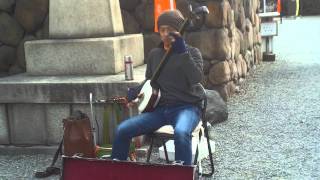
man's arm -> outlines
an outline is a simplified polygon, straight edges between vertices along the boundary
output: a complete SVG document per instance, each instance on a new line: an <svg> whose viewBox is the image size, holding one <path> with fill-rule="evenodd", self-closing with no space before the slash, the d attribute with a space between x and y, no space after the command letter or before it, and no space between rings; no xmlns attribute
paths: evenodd
<svg viewBox="0 0 320 180"><path fill-rule="evenodd" d="M203 77L203 62L202 57L200 51L196 48L190 47L188 48L184 40L178 32L172 32L171 31L170 36L175 39L172 42L172 46L173 52L177 53L179 55L178 58L179 63L182 68L182 70L185 75L186 76L189 83L191 85L201 82L201 81Z"/></svg>
<svg viewBox="0 0 320 180"><path fill-rule="evenodd" d="M146 60L147 64L145 75L145 79L148 80L146 79L151 79L152 75L151 62L152 64L152 50L151 50L148 55Z"/></svg>
<svg viewBox="0 0 320 180"><path fill-rule="evenodd" d="M152 57L152 51L150 51L146 60L147 64L147 66L145 74L145 80L140 84L136 86L128 88L127 97L128 101L130 102L137 98L139 93L141 90L146 80L150 79L152 76L152 71L151 67L152 59L151 61Z"/></svg>
<svg viewBox="0 0 320 180"><path fill-rule="evenodd" d="M181 54L179 59L181 64L182 70L185 75L186 76L189 83L191 85L201 82L201 81L203 77L203 60L200 51L196 48L188 48L188 51L182 54Z"/></svg>

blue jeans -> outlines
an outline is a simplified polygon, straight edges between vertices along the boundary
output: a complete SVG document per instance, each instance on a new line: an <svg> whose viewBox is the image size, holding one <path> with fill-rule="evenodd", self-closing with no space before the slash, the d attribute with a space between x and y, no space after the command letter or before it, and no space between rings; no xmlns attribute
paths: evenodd
<svg viewBox="0 0 320 180"><path fill-rule="evenodd" d="M200 119L200 111L197 106L185 104L186 105L171 105L158 107L152 112L146 112L130 118L122 122L117 128L113 144L112 151L112 157L121 160L127 160L129 148L130 143L132 138L141 135L151 133L161 127L165 125L172 125L174 129L175 158L176 161L179 160L183 161L185 165L191 165L192 157L192 151L191 136L192 132L198 124Z"/></svg>

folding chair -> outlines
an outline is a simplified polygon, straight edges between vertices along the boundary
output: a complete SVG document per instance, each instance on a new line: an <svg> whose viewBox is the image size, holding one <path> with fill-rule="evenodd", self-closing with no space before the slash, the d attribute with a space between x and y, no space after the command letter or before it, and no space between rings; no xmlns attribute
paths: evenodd
<svg viewBox="0 0 320 180"><path fill-rule="evenodd" d="M207 145L210 161L210 166L211 170L210 173L204 174L206 173L198 174L205 176L212 176L214 172L214 166L211 147L209 137L207 122L205 116L206 109L207 105L207 98L205 94L205 90L203 87L204 93L204 94L202 106L202 111L201 120L198 125L193 132L192 135L194 138L198 133L199 139L199 141L202 135L203 135L203 131L201 130L201 126L203 127L205 138L206 136L207 141ZM164 148L164 152L167 164L169 161L168 154L165 142L167 140L174 139L174 130L172 126L170 125L165 125L160 128L156 131L148 135L151 139L151 140L147 155L147 160L145 161L149 162L152 151L153 146L154 144L154 140L157 139L161 140L161 142ZM197 147L194 160L194 165L197 165L197 161L199 153L199 146L197 146Z"/></svg>

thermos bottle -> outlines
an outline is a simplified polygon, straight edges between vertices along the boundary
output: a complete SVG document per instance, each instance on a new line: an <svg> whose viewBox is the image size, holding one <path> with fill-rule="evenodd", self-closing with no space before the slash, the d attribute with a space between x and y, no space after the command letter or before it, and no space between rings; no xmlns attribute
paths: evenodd
<svg viewBox="0 0 320 180"><path fill-rule="evenodd" d="M133 80L133 66L132 57L131 55L128 55L124 56L125 74L125 80Z"/></svg>

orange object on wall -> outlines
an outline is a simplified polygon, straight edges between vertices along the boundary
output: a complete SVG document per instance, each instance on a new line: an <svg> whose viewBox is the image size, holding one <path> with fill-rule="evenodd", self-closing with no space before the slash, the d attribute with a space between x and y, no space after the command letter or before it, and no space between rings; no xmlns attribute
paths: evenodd
<svg viewBox="0 0 320 180"><path fill-rule="evenodd" d="M176 9L176 4L175 0L154 0L154 27L155 27L154 31L157 32L158 32L157 21L159 16L163 11L172 9Z"/></svg>
<svg viewBox="0 0 320 180"><path fill-rule="evenodd" d="M282 9L281 11L281 0L278 0L277 3L277 12L280 13L281 13Z"/></svg>

